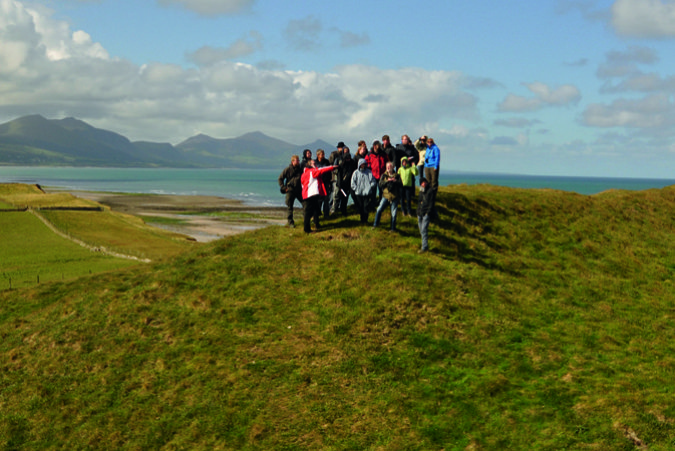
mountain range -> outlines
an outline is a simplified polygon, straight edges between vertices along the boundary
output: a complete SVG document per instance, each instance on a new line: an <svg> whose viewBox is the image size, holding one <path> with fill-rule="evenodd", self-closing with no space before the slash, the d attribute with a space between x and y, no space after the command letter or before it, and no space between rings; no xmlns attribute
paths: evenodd
<svg viewBox="0 0 675 451"><path fill-rule="evenodd" d="M118 133L93 127L85 122L74 118L57 119L47 119L40 115L31 115L22 117L0 125L0 165L43 166L143 167L170 167L277 168L288 165L292 154L301 155L303 149L309 148L315 156L317 148L323 148L328 155L335 147L321 139L304 145L295 145L254 131L235 138L219 139L202 134L191 137L176 145L143 141L133 142Z"/></svg>

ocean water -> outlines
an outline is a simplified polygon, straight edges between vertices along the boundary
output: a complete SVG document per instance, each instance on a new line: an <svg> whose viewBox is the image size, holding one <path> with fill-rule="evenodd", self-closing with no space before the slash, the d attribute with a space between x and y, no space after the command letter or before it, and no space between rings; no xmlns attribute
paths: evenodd
<svg viewBox="0 0 675 451"><path fill-rule="evenodd" d="M19 167L0 166L0 183L26 183L71 190L188 195L210 195L240 200L252 206L283 206L284 197L279 193L277 180L282 168L274 170L226 169L125 168L20 167ZM443 186L457 184L488 184L519 188L548 188L590 195L611 189L640 190L675 185L675 179L611 178L544 176L442 172L439 183Z"/></svg>

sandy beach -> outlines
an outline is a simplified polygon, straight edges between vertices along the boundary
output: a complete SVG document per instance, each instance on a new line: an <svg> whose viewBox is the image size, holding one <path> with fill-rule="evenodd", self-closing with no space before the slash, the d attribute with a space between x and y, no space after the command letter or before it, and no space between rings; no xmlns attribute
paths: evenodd
<svg viewBox="0 0 675 451"><path fill-rule="evenodd" d="M109 207L114 211L130 214L141 217L149 224L189 236L200 242L206 242L225 237L268 226L285 224L285 207L259 207L251 206L235 200L212 196L164 195L144 194L128 194L76 191L68 190L74 196L95 201ZM47 190L52 193L58 190Z"/></svg>

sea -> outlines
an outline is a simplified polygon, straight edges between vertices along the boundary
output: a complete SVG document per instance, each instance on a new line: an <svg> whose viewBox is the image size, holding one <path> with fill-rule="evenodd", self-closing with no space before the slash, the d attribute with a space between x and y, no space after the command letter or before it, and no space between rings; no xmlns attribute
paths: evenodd
<svg viewBox="0 0 675 451"><path fill-rule="evenodd" d="M45 187L76 191L83 191L185 195L202 195L215 196L239 200L251 206L283 206L284 197L280 194L277 180L281 170L249 169L187 169L165 168L104 168L82 167L32 167L0 166L0 183L17 183L38 184ZM439 182L441 186L463 184L473 185L484 184L518 188L547 188L589 195L612 189L629 190L642 190L675 185L675 179L618 178L520 175L506 174L450 172L441 171Z"/></svg>

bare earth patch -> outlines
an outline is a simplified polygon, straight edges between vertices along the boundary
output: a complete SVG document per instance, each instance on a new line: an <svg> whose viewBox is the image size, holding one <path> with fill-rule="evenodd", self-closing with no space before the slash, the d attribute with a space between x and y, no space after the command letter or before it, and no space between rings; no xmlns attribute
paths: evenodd
<svg viewBox="0 0 675 451"><path fill-rule="evenodd" d="M240 201L213 196L164 195L142 194L124 194L78 191L68 191L79 198L91 200L107 206L116 211L143 217L146 221L152 225L190 236L201 242L205 242L272 225L285 225L285 207L258 207L246 205ZM47 192L57 192L60 190L52 189ZM156 222L151 218L157 218Z"/></svg>

